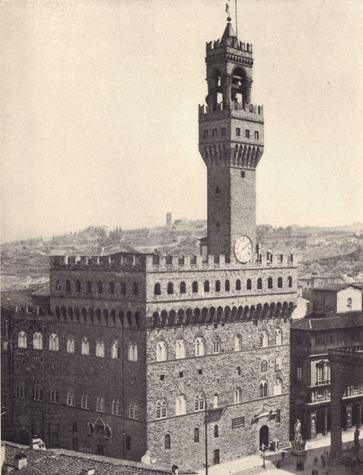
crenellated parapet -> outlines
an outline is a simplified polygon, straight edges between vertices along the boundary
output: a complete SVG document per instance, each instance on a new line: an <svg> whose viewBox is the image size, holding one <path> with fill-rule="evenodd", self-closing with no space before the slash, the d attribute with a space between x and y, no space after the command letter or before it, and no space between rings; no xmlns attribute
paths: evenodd
<svg viewBox="0 0 363 475"><path fill-rule="evenodd" d="M50 270L61 270L65 269L86 271L119 270L127 270L135 272L144 272L146 267L146 255L142 254L124 253L118 253L113 255L103 256L50 256Z"/></svg>
<svg viewBox="0 0 363 475"><path fill-rule="evenodd" d="M242 264L233 259L228 256L222 255L217 256L209 255L207 257L191 255L180 256L174 255L144 254L135 254L131 253L115 254L107 256L50 256L50 266L51 270L80 270L85 271L120 270L134 272L177 272L183 270L191 270L240 269L247 269L273 267L296 267L298 262L296 256L289 254L284 254L272 255L269 251L265 255L261 254L257 254L246 264Z"/></svg>
<svg viewBox="0 0 363 475"><path fill-rule="evenodd" d="M207 55L214 50L218 50L220 48L224 46L228 46L241 51L247 52L252 54L252 44L242 42L235 38L229 37L231 38L224 38L221 40L219 39L215 41L207 42L206 45L206 49Z"/></svg>
<svg viewBox="0 0 363 475"><path fill-rule="evenodd" d="M203 105L199 105L199 121L201 122L211 120L235 118L250 120L263 123L264 121L264 111L262 106L239 102L232 102L227 106L222 102L218 103L215 110L211 107Z"/></svg>

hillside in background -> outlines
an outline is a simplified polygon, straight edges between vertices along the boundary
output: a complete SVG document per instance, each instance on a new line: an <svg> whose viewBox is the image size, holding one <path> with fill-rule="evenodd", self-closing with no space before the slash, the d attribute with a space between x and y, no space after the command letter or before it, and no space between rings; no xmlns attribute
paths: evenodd
<svg viewBox="0 0 363 475"><path fill-rule="evenodd" d="M159 252L177 255L186 254L199 254L198 239L207 235L207 224L205 220L190 221L186 220L177 220L167 226L129 230L122 230L120 226L112 230L105 226L92 226L80 231L53 237L47 240L41 238L8 243L1 245L2 289L16 289L36 287L49 282L49 255L104 255L120 252ZM339 274L353 277L363 273L363 224L356 224L351 226L335 228L316 228L293 226L274 228L269 225L257 225L257 238L263 252L268 250L274 253L292 253L300 256L300 276L315 273L321 275Z"/></svg>

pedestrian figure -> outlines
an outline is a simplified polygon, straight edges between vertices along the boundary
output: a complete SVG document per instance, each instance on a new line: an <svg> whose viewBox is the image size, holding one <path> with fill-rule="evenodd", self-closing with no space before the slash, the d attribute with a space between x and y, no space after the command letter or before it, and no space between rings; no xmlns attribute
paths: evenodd
<svg viewBox="0 0 363 475"><path fill-rule="evenodd" d="M316 465L318 461L318 459L315 455L314 461L314 465ZM314 473L314 475L315 475L315 474Z"/></svg>

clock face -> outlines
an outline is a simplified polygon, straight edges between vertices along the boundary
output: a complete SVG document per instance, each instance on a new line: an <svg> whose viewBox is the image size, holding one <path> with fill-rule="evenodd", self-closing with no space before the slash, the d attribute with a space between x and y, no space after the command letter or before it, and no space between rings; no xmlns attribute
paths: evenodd
<svg viewBox="0 0 363 475"><path fill-rule="evenodd" d="M235 242L234 250L235 254L237 260L242 263L246 263L251 259L252 253L252 243L249 237L245 235L240 235Z"/></svg>

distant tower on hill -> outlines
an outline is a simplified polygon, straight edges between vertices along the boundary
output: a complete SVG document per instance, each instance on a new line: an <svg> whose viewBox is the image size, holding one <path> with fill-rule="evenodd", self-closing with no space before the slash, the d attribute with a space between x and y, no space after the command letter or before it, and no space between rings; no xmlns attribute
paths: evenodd
<svg viewBox="0 0 363 475"><path fill-rule="evenodd" d="M208 219L208 254L232 256L237 240L242 237L244 243L249 243L253 254L256 246L256 168L262 156L264 147L264 122L263 107L251 105L252 71L253 62L252 55L252 44L239 42L229 20L221 40L208 43L206 60L208 91L206 99L207 107L199 106L199 150L207 167Z"/></svg>

